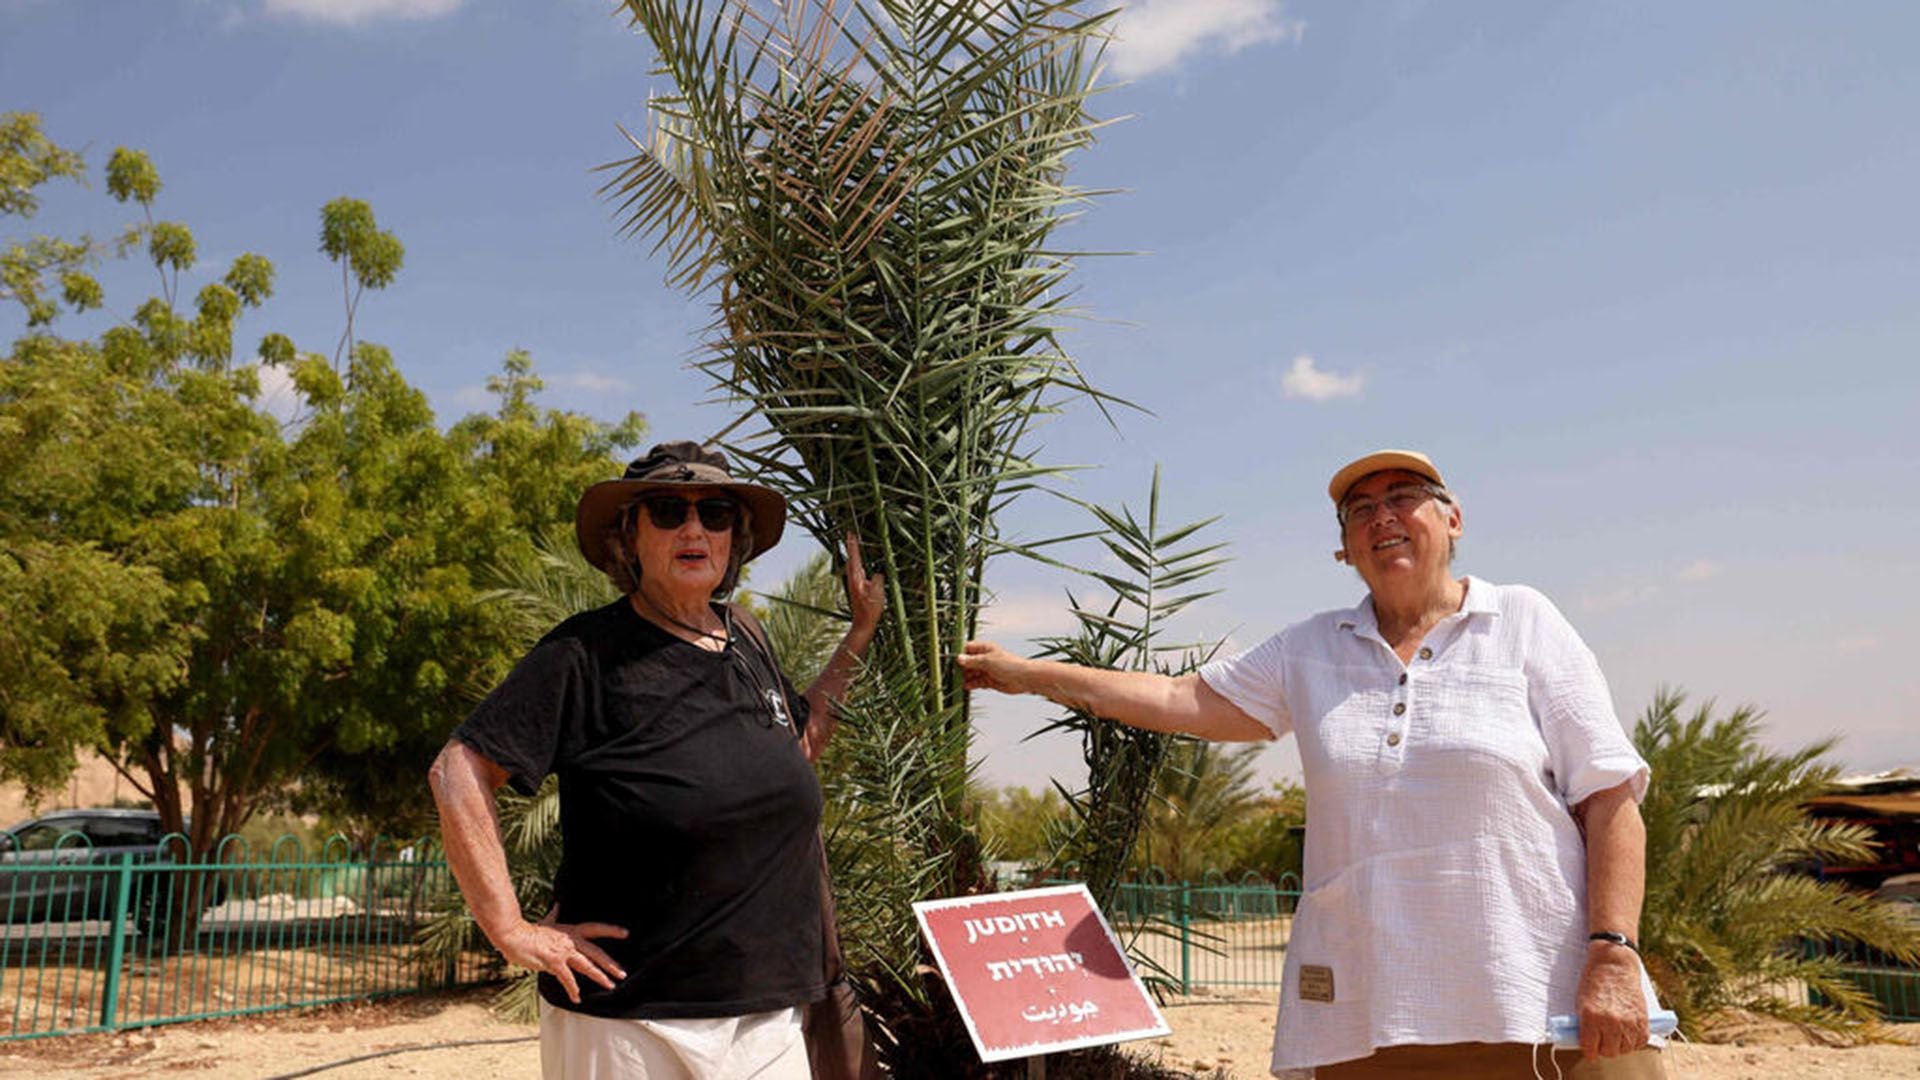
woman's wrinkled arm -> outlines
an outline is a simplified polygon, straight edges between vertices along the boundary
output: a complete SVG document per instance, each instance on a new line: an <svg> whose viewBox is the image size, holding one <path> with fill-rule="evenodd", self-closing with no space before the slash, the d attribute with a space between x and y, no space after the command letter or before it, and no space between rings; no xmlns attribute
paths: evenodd
<svg viewBox="0 0 1920 1080"><path fill-rule="evenodd" d="M1234 742L1271 740L1274 733L1208 685L1197 673L1171 677L1155 673L1097 669L1068 663L1019 657L992 642L970 641L956 658L968 689L986 689L1008 694L1036 694L1064 706L1145 730L1188 734L1212 741Z"/></svg>
<svg viewBox="0 0 1920 1080"><path fill-rule="evenodd" d="M868 575L865 570L858 538L850 532L847 536L846 584L852 621L849 630L832 654L824 668L803 695L807 699L809 718L802 739L802 748L810 762L817 762L830 741L838 723L836 704L847 692L872 641L884 611L885 601L885 576L878 573Z"/></svg>
<svg viewBox="0 0 1920 1080"><path fill-rule="evenodd" d="M511 880L497 819L495 792L508 780L506 770L466 744L455 739L447 743L429 770L429 784L440 816L442 837L447 859L463 897L485 936L511 964L554 975L574 1003L580 1000L576 971L609 990L615 979L626 975L591 938L626 937L625 929L598 923L567 925L529 923L523 916Z"/></svg>
<svg viewBox="0 0 1920 1080"><path fill-rule="evenodd" d="M1588 930L1618 932L1637 942L1645 883L1645 828L1629 781L1598 792L1581 802L1573 811L1581 824L1586 846ZM1610 942L1594 941L1587 944L1586 964L1580 984L1578 1002L1582 1051L1585 1057L1611 1057L1637 1050L1648 1042L1648 1007L1641 985L1639 960L1632 950Z"/></svg>

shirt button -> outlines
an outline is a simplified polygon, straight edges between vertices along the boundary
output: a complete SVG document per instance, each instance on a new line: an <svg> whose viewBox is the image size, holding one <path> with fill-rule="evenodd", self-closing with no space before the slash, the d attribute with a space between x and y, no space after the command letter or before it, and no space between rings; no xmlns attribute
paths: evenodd
<svg viewBox="0 0 1920 1080"><path fill-rule="evenodd" d="M1400 733L1396 731L1389 734L1386 740L1387 744L1391 747L1397 746L1400 744L1402 737Z"/></svg>
<svg viewBox="0 0 1920 1080"><path fill-rule="evenodd" d="M1418 655L1421 660L1430 660L1434 654L1431 648L1423 646L1419 651Z"/></svg>
<svg viewBox="0 0 1920 1080"><path fill-rule="evenodd" d="M1408 680L1408 675L1403 672L1398 676L1398 683L1401 685L1405 685Z"/></svg>
<svg viewBox="0 0 1920 1080"><path fill-rule="evenodd" d="M1404 714L1406 710L1406 706L1404 702L1395 703L1392 711L1395 716L1399 716Z"/></svg>

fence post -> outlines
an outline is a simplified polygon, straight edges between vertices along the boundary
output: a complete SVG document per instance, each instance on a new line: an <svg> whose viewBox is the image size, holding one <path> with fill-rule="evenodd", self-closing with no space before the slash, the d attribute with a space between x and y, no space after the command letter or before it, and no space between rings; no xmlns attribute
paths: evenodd
<svg viewBox="0 0 1920 1080"><path fill-rule="evenodd" d="M117 1025L118 1001L123 969L132 878L132 852L123 852L119 857L114 882L115 895L110 926L111 941L108 964L103 986L100 1019L101 1028L112 1031Z"/></svg>
<svg viewBox="0 0 1920 1080"><path fill-rule="evenodd" d="M1182 880L1180 887L1177 921L1180 931L1181 991L1183 995L1191 994L1191 936L1190 932L1191 920L1191 890L1190 883Z"/></svg>

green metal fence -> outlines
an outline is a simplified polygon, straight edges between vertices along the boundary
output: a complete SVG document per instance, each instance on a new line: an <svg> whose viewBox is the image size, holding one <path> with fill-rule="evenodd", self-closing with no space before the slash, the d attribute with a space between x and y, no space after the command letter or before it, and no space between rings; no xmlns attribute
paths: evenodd
<svg viewBox="0 0 1920 1080"><path fill-rule="evenodd" d="M1842 959L1844 976L1878 1002L1886 1020L1896 1022L1920 1022L1920 970L1900 965L1885 954L1854 944L1805 942L1804 947L1808 956L1833 955ZM1810 995L1814 1004L1826 1004L1824 996L1817 994Z"/></svg>
<svg viewBox="0 0 1920 1080"><path fill-rule="evenodd" d="M151 851L96 853L77 832L37 858L10 857L0 871L0 1040L142 1027L190 1020L250 1014L466 985L486 979L489 957L476 952L431 969L415 961L417 929L454 886L445 863L428 844L377 841L369 851L356 851L337 837L311 858L291 836L256 854L239 837L229 837L205 863L184 861L185 840L172 835Z"/></svg>
<svg viewBox="0 0 1920 1080"><path fill-rule="evenodd" d="M1199 882L1171 881L1157 867L1119 886L1108 916L1136 959L1145 961L1151 974L1161 974L1180 994L1203 988L1279 988L1294 915L1300 893L1298 883L1288 874L1278 884L1251 873L1233 882L1212 871Z"/></svg>

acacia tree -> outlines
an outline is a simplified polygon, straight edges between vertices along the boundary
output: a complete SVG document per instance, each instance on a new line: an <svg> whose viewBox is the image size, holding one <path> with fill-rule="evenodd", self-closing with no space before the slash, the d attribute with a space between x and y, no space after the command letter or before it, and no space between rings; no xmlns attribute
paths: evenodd
<svg viewBox="0 0 1920 1080"><path fill-rule="evenodd" d="M344 370L275 333L260 341L257 364L234 362L235 321L272 294L273 267L261 256L242 255L183 312L172 301L195 268L192 232L152 216L160 178L144 155L121 148L106 167L108 194L143 211L126 238L155 265L162 291L92 341L55 337L22 292L30 327L0 367L0 597L28 616L0 624L0 669L29 673L0 692L0 773L43 790L62 781L80 747L101 750L199 856L265 806L302 791L308 798L422 824L427 801L420 770L472 701L512 660L517 642L504 615L486 603L475 568L529 555L532 532L572 509L568 498L612 469L611 451L638 440L638 417L616 427L532 407L538 382L525 355L511 356L497 385L501 411L441 433L423 394L406 383L385 348L359 341ZM346 303L398 264L393 242L347 200L328 207L366 225L356 236L386 251L382 259L358 259L350 236L337 254L347 268ZM289 427L258 405L263 370L285 372L303 405Z"/></svg>

